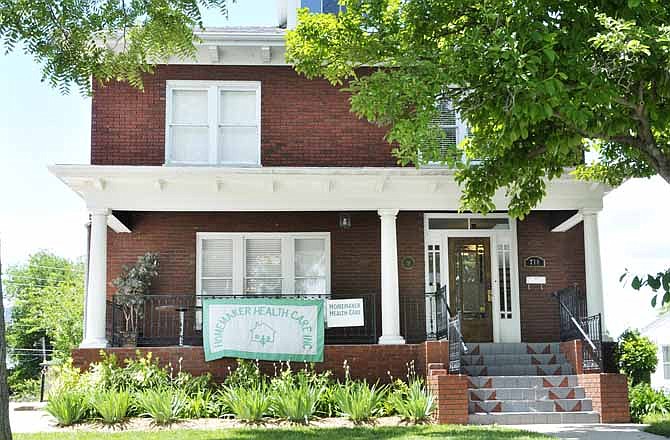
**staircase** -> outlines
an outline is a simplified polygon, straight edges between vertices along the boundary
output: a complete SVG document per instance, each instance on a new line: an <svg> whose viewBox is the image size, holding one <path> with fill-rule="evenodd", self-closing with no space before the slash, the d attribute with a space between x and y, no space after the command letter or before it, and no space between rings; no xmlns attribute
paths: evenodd
<svg viewBox="0 0 670 440"><path fill-rule="evenodd" d="M467 345L469 353L461 355L461 371L469 376L469 424L522 424L599 423L600 415L592 410L592 401L586 398L584 388L578 386L577 379L572 367L561 352L559 343L481 343Z"/></svg>

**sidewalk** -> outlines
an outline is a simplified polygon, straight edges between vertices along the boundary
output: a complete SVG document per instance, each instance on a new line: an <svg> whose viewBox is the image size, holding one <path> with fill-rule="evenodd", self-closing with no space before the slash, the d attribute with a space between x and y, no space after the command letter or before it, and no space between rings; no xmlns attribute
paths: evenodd
<svg viewBox="0 0 670 440"><path fill-rule="evenodd" d="M643 431L645 425L631 424L586 424L582 425L518 425L510 426L510 428L514 428L551 435L562 439L573 440L668 440L664 437L655 435Z"/></svg>
<svg viewBox="0 0 670 440"><path fill-rule="evenodd" d="M12 433L26 433L49 432L58 431L55 419L45 412L43 409L46 403L34 402L9 402L10 422Z"/></svg>

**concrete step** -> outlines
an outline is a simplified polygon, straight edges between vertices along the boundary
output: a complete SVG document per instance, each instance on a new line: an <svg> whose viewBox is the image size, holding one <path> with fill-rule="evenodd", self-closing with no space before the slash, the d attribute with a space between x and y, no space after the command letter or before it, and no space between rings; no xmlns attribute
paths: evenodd
<svg viewBox="0 0 670 440"><path fill-rule="evenodd" d="M508 412L494 413L475 413L469 415L469 424L478 425L489 425L493 424L504 425L547 424L577 424L600 423L600 416L597 412L589 411L581 412L516 412L512 413Z"/></svg>
<svg viewBox="0 0 670 440"><path fill-rule="evenodd" d="M470 383L469 388L473 389L492 388L567 388L565 387L574 388L578 386L577 376L573 375L557 375L527 376L516 376L476 376L468 378Z"/></svg>
<svg viewBox="0 0 670 440"><path fill-rule="evenodd" d="M583 387L551 387L547 388L491 388L469 389L469 401L499 400L505 400L509 401L516 400L546 400L569 399L585 399L585 391Z"/></svg>
<svg viewBox="0 0 670 440"><path fill-rule="evenodd" d="M470 343L466 344L468 348L468 352L462 354L467 355L514 354L518 355L525 354L560 354L560 343L553 342L551 343Z"/></svg>
<svg viewBox="0 0 670 440"><path fill-rule="evenodd" d="M559 399L555 400L496 400L474 401L469 401L469 413L526 412L579 412L592 410L592 402L588 399Z"/></svg>
<svg viewBox="0 0 670 440"><path fill-rule="evenodd" d="M538 376L561 375L572 375L574 371L571 365L564 363L565 364L545 365L523 365L515 364L486 366L488 365L462 365L461 370L466 374L470 376Z"/></svg>
<svg viewBox="0 0 670 440"><path fill-rule="evenodd" d="M463 366L474 365L492 366L513 365L545 365L568 364L567 359L561 354L490 354L488 355L461 355L461 362Z"/></svg>

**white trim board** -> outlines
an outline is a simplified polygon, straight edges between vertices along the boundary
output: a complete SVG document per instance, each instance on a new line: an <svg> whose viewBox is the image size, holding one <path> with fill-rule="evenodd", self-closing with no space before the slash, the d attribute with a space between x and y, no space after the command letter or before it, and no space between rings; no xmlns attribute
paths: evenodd
<svg viewBox="0 0 670 440"><path fill-rule="evenodd" d="M57 165L49 167L50 171L84 199L89 209L101 208L119 210L142 211L329 211L392 209L426 211L458 211L461 193L452 171L445 169L386 168L288 167L261 167L129 166ZM547 195L535 209L539 210L602 209L602 198L611 188L576 180L567 175L547 183ZM508 201L503 190L499 190L493 199L498 209L506 210ZM105 181L103 186L95 182Z"/></svg>

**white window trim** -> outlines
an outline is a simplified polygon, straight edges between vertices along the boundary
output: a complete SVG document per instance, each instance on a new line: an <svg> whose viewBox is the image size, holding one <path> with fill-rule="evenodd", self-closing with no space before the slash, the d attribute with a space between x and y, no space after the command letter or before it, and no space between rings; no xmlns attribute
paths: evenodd
<svg viewBox="0 0 670 440"><path fill-rule="evenodd" d="M244 283L246 279L246 265L244 247L245 239L252 238L273 238L282 240L282 294L289 295L296 295L294 287L295 279L295 239L308 238L324 238L326 259L325 278L326 284L325 295L331 294L331 255L330 232L263 233L257 233L198 232L196 236L196 295L202 295L202 249L203 241L209 239L233 239L233 254L243 258L235 257L233 261L233 295L244 295Z"/></svg>
<svg viewBox="0 0 670 440"><path fill-rule="evenodd" d="M229 166L261 167L261 81L210 81L188 80L167 80L166 85L165 139L165 150L164 161L165 165ZM258 129L257 155L258 163L244 162L218 162L218 135L220 123L219 114L220 107L219 102L219 92L222 90L245 91L252 91L256 93L256 125ZM209 139L209 162L175 161L170 159L172 148L170 130L172 125L173 97L173 90L206 90L208 94L208 117Z"/></svg>
<svg viewBox="0 0 670 440"><path fill-rule="evenodd" d="M660 346L661 356L661 362L663 379L667 381L668 380L670 380L670 376L665 375L665 368L666 366L670 366L670 356L666 359L664 355L665 355L665 349L667 346L669 354L670 352L670 345L665 344Z"/></svg>

